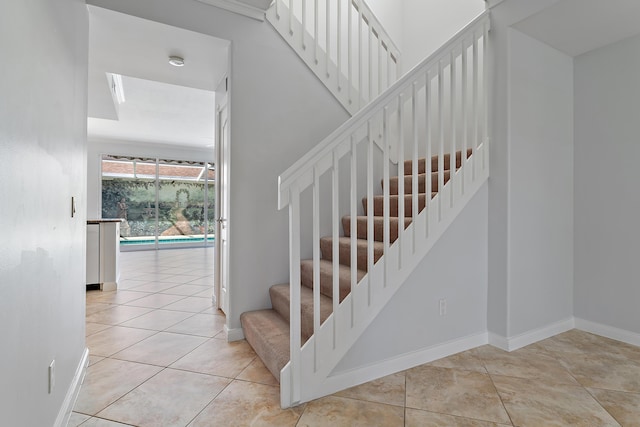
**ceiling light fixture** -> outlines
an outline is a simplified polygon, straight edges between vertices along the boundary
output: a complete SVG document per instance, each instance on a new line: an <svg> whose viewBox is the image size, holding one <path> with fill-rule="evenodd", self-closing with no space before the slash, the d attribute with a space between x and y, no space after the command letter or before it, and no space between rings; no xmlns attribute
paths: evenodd
<svg viewBox="0 0 640 427"><path fill-rule="evenodd" d="M173 66L180 67L184 66L184 58L177 56L170 56L169 59L169 64L171 64Z"/></svg>

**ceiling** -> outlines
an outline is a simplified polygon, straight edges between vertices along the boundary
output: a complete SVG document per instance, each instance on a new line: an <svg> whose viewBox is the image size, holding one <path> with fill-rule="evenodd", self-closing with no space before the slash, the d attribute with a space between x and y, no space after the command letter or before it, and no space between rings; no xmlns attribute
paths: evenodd
<svg viewBox="0 0 640 427"><path fill-rule="evenodd" d="M515 28L571 56L576 56L621 40L640 33L640 0L561 0L551 6L513 26Z"/></svg>
<svg viewBox="0 0 640 427"><path fill-rule="evenodd" d="M274 0L197 0L203 3L207 4L246 16L262 21L265 19L265 12Z"/></svg>
<svg viewBox="0 0 640 427"><path fill-rule="evenodd" d="M266 11L272 2L272 0L237 0L239 1L246 4Z"/></svg>
<svg viewBox="0 0 640 427"><path fill-rule="evenodd" d="M123 76L122 80L126 101L119 105L118 120L89 118L90 136L111 139L203 147L213 146L215 107L215 99L214 92Z"/></svg>
<svg viewBox="0 0 640 427"><path fill-rule="evenodd" d="M90 137L150 142L157 142L198 147L212 146L214 139L215 100L213 92L226 73L228 66L228 41L93 6L88 6L90 19L89 72L89 109L88 132ZM122 75L125 102L119 105L112 96L107 72ZM182 67L174 67L167 62L171 55L183 57L186 64Z"/></svg>

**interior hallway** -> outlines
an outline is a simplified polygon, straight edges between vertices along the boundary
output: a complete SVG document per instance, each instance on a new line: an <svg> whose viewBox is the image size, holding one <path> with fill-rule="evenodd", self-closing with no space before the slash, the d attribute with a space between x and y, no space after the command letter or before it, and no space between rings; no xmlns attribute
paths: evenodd
<svg viewBox="0 0 640 427"><path fill-rule="evenodd" d="M90 365L69 425L86 427L143 426L368 426L486 427L497 426L640 426L640 348L574 330L510 353L486 346L446 358L287 410L280 410L278 384L245 341L227 343L223 332L224 314L212 308L213 249L177 249L173 250L121 253L122 280L117 292L87 291L86 335L90 354Z"/></svg>

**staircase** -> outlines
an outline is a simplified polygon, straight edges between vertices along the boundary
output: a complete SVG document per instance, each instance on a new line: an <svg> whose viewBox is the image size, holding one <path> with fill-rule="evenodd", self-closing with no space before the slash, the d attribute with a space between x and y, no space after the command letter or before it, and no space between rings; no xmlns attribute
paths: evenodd
<svg viewBox="0 0 640 427"><path fill-rule="evenodd" d="M387 79L376 89L371 76L342 74L341 55L333 56L339 63L331 66L331 37L327 36L323 63L322 46L317 40L319 25L317 18L309 35L305 0L276 1L266 16L283 36L316 73L354 115L279 177L278 208L289 207L289 283L270 287L271 309L242 313L241 321L245 337L280 384L281 407L290 407L356 384L354 379L337 378L334 369L489 177L487 87L488 12L479 16L432 55L396 81L390 81L391 74L378 73ZM379 35L380 54L392 44L384 41L384 34L362 0L346 0L349 7L356 6L360 18L367 17L370 24L368 50L376 45L373 35ZM399 54L387 52L388 64L397 60ZM326 1L326 17L330 16L330 2ZM374 61L369 61L370 72L376 69ZM350 14L348 33L353 29ZM338 6L338 29L341 18Z"/></svg>
<svg viewBox="0 0 640 427"><path fill-rule="evenodd" d="M401 66L399 50L364 0L275 0L272 7L266 12L266 18L327 88L350 114L354 114L397 80L400 75Z"/></svg>
<svg viewBox="0 0 640 427"><path fill-rule="evenodd" d="M290 360L289 338L290 324L290 284L281 284L270 287L270 296L273 309L246 312L241 315L241 320L246 339L259 355L262 361L276 379L280 380L280 372ZM332 312L333 284L333 238L328 236L320 238L321 258L319 265L320 287L320 323L324 322ZM300 296L301 302L301 340L303 344L313 335L314 311L314 273L313 260L304 260L300 262L301 280ZM345 236L338 239L339 253L338 279L339 285L339 302L343 301L351 291L351 230L352 218L346 214L341 221ZM364 216L356 216L357 282L360 282L367 273L368 198L362 200ZM384 255L384 222L385 198L381 196L374 196L373 203L374 264ZM418 160L418 193L416 198L411 194L404 195L404 210L409 215L404 218L405 230L411 223L411 208L415 198L417 201L419 214L426 206L426 162L424 158ZM399 207L398 182L400 178L396 176L390 179L389 198L389 239L392 244L398 239ZM438 195L438 156L432 156L431 161L431 183L430 200ZM412 160L405 161L403 179L405 188L412 188ZM444 185L450 180L450 154L445 154L444 159ZM463 159L463 152L459 150L456 154L456 169L460 169ZM465 162L472 154L472 149L468 149L464 158Z"/></svg>

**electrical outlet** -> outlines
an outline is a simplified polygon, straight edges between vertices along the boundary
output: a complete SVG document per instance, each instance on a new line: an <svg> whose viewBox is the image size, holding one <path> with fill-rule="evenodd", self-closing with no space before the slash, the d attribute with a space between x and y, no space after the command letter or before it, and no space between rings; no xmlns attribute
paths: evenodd
<svg viewBox="0 0 640 427"><path fill-rule="evenodd" d="M440 316L442 316L446 315L447 311L447 303L446 299L440 299L439 302L439 312Z"/></svg>
<svg viewBox="0 0 640 427"><path fill-rule="evenodd" d="M55 360L56 359L52 360L48 368L48 393L50 394L53 392L55 384Z"/></svg>

